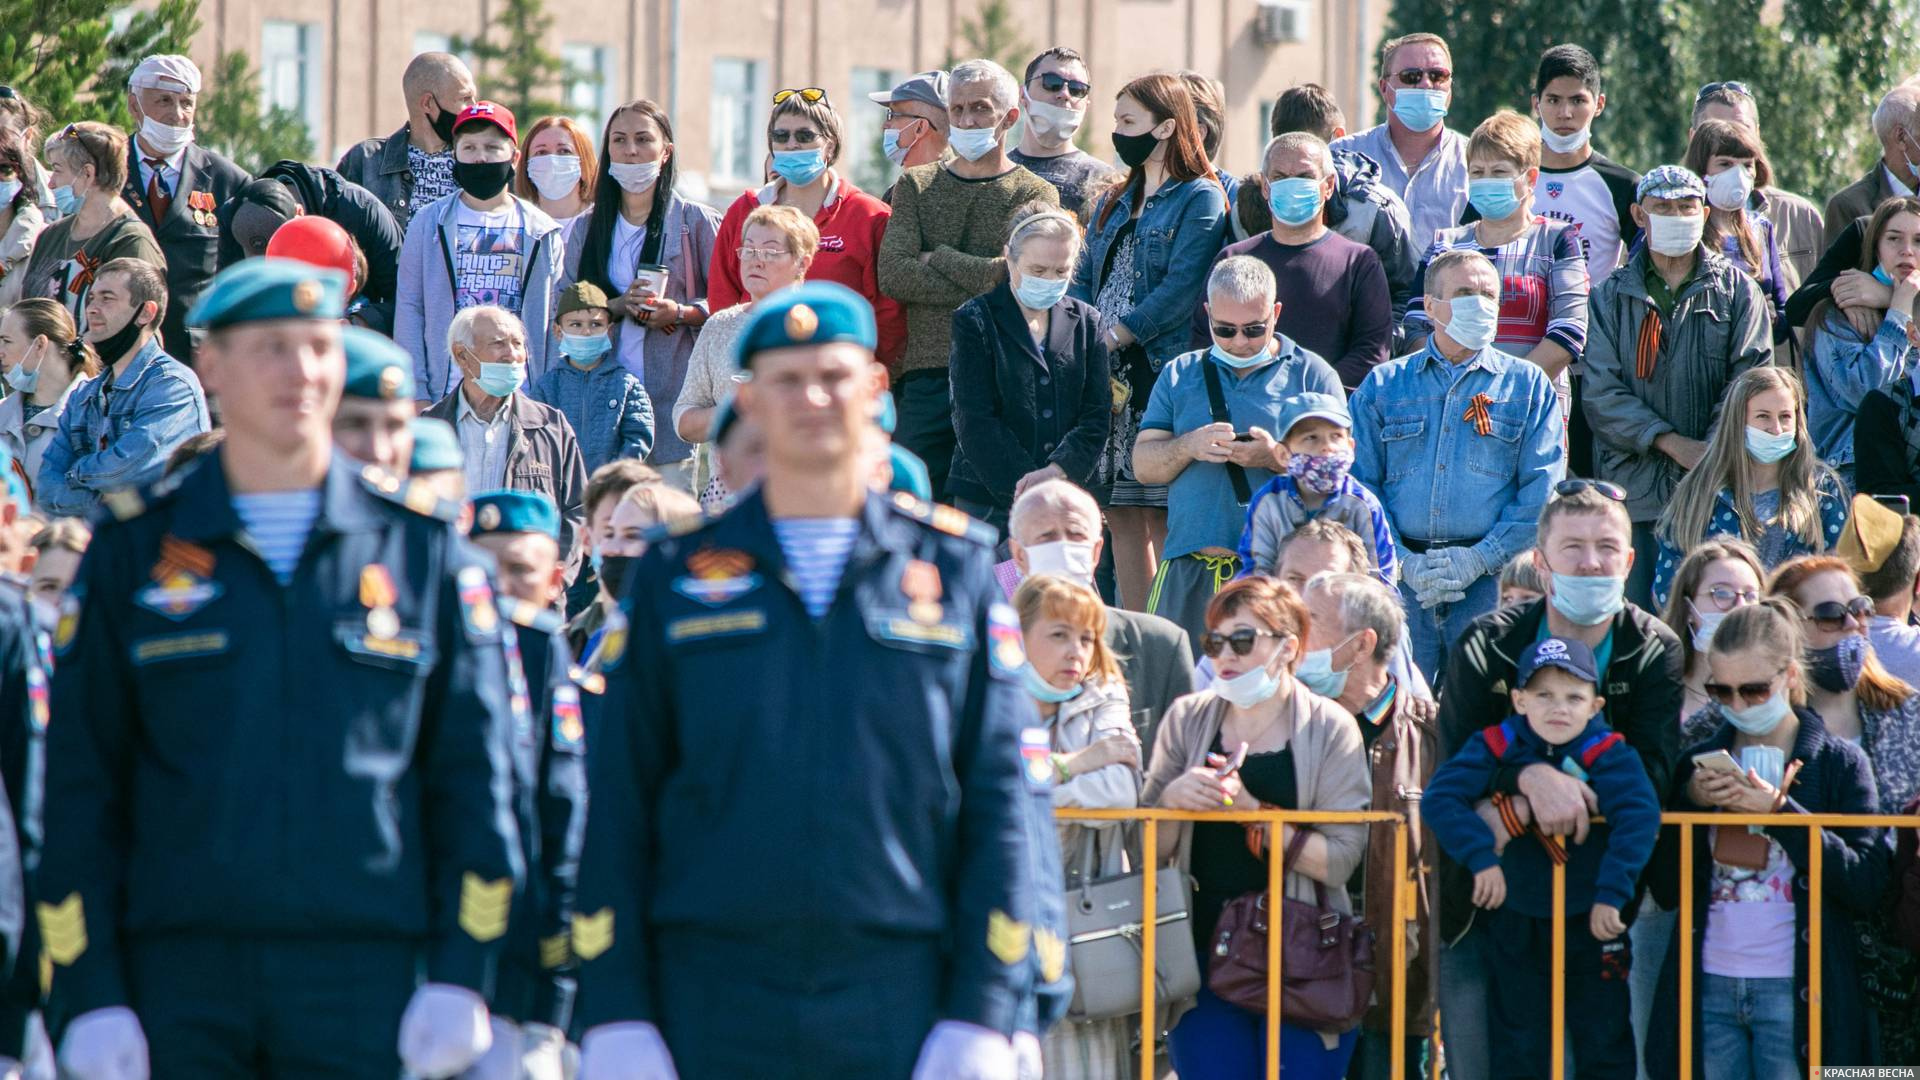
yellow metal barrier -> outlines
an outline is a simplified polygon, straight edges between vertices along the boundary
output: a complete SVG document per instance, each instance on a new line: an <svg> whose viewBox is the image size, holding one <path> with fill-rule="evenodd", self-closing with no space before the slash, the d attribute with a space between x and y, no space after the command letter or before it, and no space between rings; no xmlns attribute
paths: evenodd
<svg viewBox="0 0 1920 1080"><path fill-rule="evenodd" d="M1157 866L1158 830L1160 822L1262 823L1275 827L1285 825L1392 823L1395 827L1393 912L1389 949L1392 1080L1406 1080L1404 1053L1406 1025L1406 924L1415 914L1415 894L1411 887L1408 822L1399 814L1386 811L1291 811L1194 812L1152 808L1102 810L1061 808L1054 813L1062 821L1137 821L1143 825L1142 852L1147 868ZM1821 1057L1823 863L1822 830L1841 827L1920 828L1920 816L1817 814L1740 814L1717 812L1663 812L1662 827L1680 826L1679 955L1692 957L1694 825L1782 825L1809 829L1809 1068L1819 1069ZM1153 1077L1156 1034L1157 882L1155 873L1142 874L1141 1077ZM1282 967L1279 903L1269 909L1265 1080L1279 1080ZM1679 964L1679 1080L1691 1080L1693 963ZM1562 977L1551 978L1551 1080L1564 1080L1565 990ZM1565 868L1556 864L1553 873L1552 973L1563 973L1565 957ZM1282 846L1270 842L1268 895L1284 896Z"/></svg>

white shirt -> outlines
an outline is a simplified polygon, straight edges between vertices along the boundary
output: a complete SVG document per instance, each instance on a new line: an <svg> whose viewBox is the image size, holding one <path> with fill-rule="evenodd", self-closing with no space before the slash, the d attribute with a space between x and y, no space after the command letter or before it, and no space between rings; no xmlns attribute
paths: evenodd
<svg viewBox="0 0 1920 1080"><path fill-rule="evenodd" d="M514 405L512 395L503 401L492 421L483 420L473 408L462 388L454 391L459 395L456 430L463 454L463 470L470 495L506 488L506 463L510 429L510 414Z"/></svg>
<svg viewBox="0 0 1920 1080"><path fill-rule="evenodd" d="M190 142L174 154L161 159L161 179L170 197L177 195L187 150L192 146ZM136 133L134 149L138 162L140 189L143 195L150 187L152 168L147 163L149 152L143 144L139 142Z"/></svg>
<svg viewBox="0 0 1920 1080"><path fill-rule="evenodd" d="M1895 196L1908 197L1915 195L1915 191L1902 182L1883 162L1882 169L1887 181L1890 192Z"/></svg>
<svg viewBox="0 0 1920 1080"><path fill-rule="evenodd" d="M616 212L613 241L611 245L607 270L609 281L619 293L631 288L646 239L648 225L633 225ZM622 326L619 339L618 360L630 371L640 374L644 369L644 351L648 330L643 324L629 322Z"/></svg>
<svg viewBox="0 0 1920 1080"><path fill-rule="evenodd" d="M1920 628L1890 617L1877 615L1871 617L1868 635L1875 654L1885 670L1910 684L1920 684Z"/></svg>

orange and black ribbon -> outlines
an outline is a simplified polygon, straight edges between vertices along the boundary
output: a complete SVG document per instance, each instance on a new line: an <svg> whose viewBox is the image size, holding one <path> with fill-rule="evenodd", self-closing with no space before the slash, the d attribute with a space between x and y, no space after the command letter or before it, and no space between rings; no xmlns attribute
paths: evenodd
<svg viewBox="0 0 1920 1080"><path fill-rule="evenodd" d="M1652 378L1663 337L1663 319L1658 309L1650 307L1640 325L1637 341L1636 366L1636 377L1643 381Z"/></svg>
<svg viewBox="0 0 1920 1080"><path fill-rule="evenodd" d="M93 283L96 272L104 260L100 257L91 257L83 253L75 253L73 260L78 268L68 285L68 291L77 297Z"/></svg>
<svg viewBox="0 0 1920 1080"><path fill-rule="evenodd" d="M157 581L164 581L176 572L184 572L204 579L213 576L215 563L213 554L203 547L181 540L171 535L167 535L162 538L158 560L152 570L152 577Z"/></svg>
<svg viewBox="0 0 1920 1080"><path fill-rule="evenodd" d="M1492 402L1488 395L1483 392L1475 395L1471 400L1470 406L1462 416L1463 420L1473 425L1480 436L1489 436L1492 430L1490 413L1488 408Z"/></svg>

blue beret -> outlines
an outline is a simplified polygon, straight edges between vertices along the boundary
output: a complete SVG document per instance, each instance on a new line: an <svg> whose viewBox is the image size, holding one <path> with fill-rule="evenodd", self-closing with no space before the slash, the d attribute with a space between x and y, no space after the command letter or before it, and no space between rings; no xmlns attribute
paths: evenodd
<svg viewBox="0 0 1920 1080"><path fill-rule="evenodd" d="M517 490L497 490L477 495L471 500L475 513L470 535L476 537L489 533L540 533L558 540L560 525L559 513L553 501L542 493Z"/></svg>
<svg viewBox="0 0 1920 1080"><path fill-rule="evenodd" d="M924 462L916 455L897 444L891 444L889 450L892 473L890 490L909 493L923 501L932 502L932 493L929 472Z"/></svg>
<svg viewBox="0 0 1920 1080"><path fill-rule="evenodd" d="M850 342L871 350L877 346L877 331L873 308L863 297L844 286L830 282L808 282L778 292L756 303L735 344L736 365L743 370L750 369L754 356L761 351L798 346Z"/></svg>
<svg viewBox="0 0 1920 1080"><path fill-rule="evenodd" d="M875 422L882 432L889 435L893 434L897 425L897 408L893 394L889 391L881 391L876 404L875 415Z"/></svg>
<svg viewBox="0 0 1920 1080"><path fill-rule="evenodd" d="M350 326L343 330L343 346L346 358L344 396L380 400L411 400L415 393L411 357L388 337L362 327Z"/></svg>
<svg viewBox="0 0 1920 1080"><path fill-rule="evenodd" d="M409 470L414 473L463 469L464 457L457 434L451 424L436 418L421 416L412 420L413 447Z"/></svg>
<svg viewBox="0 0 1920 1080"><path fill-rule="evenodd" d="M294 319L311 320L340 320L344 315L347 278L339 272L288 259L267 257L246 259L216 274L186 317L190 326L212 330L248 323Z"/></svg>

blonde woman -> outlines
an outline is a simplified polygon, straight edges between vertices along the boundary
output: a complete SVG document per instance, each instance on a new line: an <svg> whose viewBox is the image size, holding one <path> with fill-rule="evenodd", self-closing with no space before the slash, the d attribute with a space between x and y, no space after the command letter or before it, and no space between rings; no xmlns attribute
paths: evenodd
<svg viewBox="0 0 1920 1080"><path fill-rule="evenodd" d="M1729 387L1700 463L1682 478L1655 528L1659 549L1652 588L1656 605L1665 607L1676 570L1685 554L1707 539L1727 535L1752 545L1766 571L1796 556L1825 552L1837 542L1848 516L1848 499L1841 478L1821 460L1807 425L1806 395L1798 378L1785 368L1752 367L1737 377Z"/></svg>
<svg viewBox="0 0 1920 1080"><path fill-rule="evenodd" d="M1061 577L1038 574L1025 580L1012 598L1022 629L1028 664L1023 675L1049 736L1057 782L1051 790L1055 809L1125 809L1138 806L1141 752L1131 721L1127 687L1105 642L1106 608L1093 589ZM1083 1022L1064 1020L1050 1030L1043 1043L1044 1074L1052 1080L1103 1080L1127 1071L1132 1021L1123 1017ZM1068 894L1086 877L1107 877L1127 870L1122 834L1115 823L1062 823L1057 828Z"/></svg>

